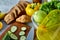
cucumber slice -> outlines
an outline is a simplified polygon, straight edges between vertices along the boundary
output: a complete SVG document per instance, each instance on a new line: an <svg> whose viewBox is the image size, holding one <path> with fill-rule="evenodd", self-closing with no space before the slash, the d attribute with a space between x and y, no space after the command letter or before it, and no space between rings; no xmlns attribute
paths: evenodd
<svg viewBox="0 0 60 40"><path fill-rule="evenodd" d="M19 34L20 36L25 35L25 32L23 31L22 30Z"/></svg>
<svg viewBox="0 0 60 40"><path fill-rule="evenodd" d="M26 27L22 27L21 30L24 31L26 30Z"/></svg>
<svg viewBox="0 0 60 40"><path fill-rule="evenodd" d="M10 31L8 31L5 35L2 40L17 40L17 37Z"/></svg>
<svg viewBox="0 0 60 40"><path fill-rule="evenodd" d="M10 34L13 32L9 31L5 34L5 35L2 40L13 40L10 36Z"/></svg>
<svg viewBox="0 0 60 40"><path fill-rule="evenodd" d="M13 34L10 34L10 37L15 40L18 40L17 36Z"/></svg>
<svg viewBox="0 0 60 40"><path fill-rule="evenodd" d="M21 35L20 40L26 40L26 36L22 36Z"/></svg>
<svg viewBox="0 0 60 40"><path fill-rule="evenodd" d="M10 31L8 31L9 36L11 34L13 33Z"/></svg>
<svg viewBox="0 0 60 40"><path fill-rule="evenodd" d="M11 32L15 32L17 30L17 26L12 26L11 28Z"/></svg>

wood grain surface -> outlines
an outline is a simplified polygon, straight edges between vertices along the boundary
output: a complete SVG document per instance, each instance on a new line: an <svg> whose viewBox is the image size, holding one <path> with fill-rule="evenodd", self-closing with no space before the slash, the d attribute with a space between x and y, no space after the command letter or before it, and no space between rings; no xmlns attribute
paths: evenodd
<svg viewBox="0 0 60 40"><path fill-rule="evenodd" d="M25 35L27 36L29 31L31 27L27 26L27 25L16 22L15 22L10 25L9 26L2 34L1 36L0 34L0 40L2 40L2 39L6 33L6 32L10 30L12 26L17 26L18 29L17 30L14 34L18 37L18 40L19 40L20 36L19 35L20 30L21 32L21 27L26 27L27 29L25 32L27 33Z"/></svg>

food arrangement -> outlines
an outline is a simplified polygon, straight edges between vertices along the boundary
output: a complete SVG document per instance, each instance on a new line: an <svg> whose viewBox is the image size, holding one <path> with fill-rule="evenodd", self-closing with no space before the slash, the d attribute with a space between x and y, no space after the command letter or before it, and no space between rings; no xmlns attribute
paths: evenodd
<svg viewBox="0 0 60 40"><path fill-rule="evenodd" d="M60 31L60 9L58 8L60 6L58 5L59 1L51 1L51 2L43 3L42 6L40 6L40 10L44 11L44 12L46 12L47 15L43 20L38 26L36 33L38 40L60 40L59 36L60 37L60 34L59 34L60 32L59 31ZM49 9L48 7L50 7ZM49 5L49 6L48 5ZM57 6L58 6L58 7ZM44 16L44 15L43 15Z"/></svg>
<svg viewBox="0 0 60 40"><path fill-rule="evenodd" d="M22 36L23 37L26 37L24 38L23 39L24 40L26 40L26 38L31 28L32 27L30 27L27 25L21 23L15 22L11 24L10 24L8 28L3 32L5 33L2 33L1 38L1 40L20 40L21 39L22 40Z"/></svg>
<svg viewBox="0 0 60 40"><path fill-rule="evenodd" d="M60 40L59 36L60 38L60 1L55 0L48 2L41 3L40 0L36 1L38 0L32 0L35 2L31 3L27 1L19 1L19 3L18 3L6 14L5 14L1 12L0 14L0 18L2 21L3 19L5 23L6 21L7 26L8 24L9 26L3 33L1 37L1 40L26 40L27 38L27 36L31 28L32 27L29 27L26 23L32 22L30 23L35 22L37 26L37 28L35 30L36 34L34 36L36 35L36 39L35 37L34 40ZM0 31L2 29L4 24L1 22L0 23ZM31 20L32 16L33 18L34 21Z"/></svg>
<svg viewBox="0 0 60 40"><path fill-rule="evenodd" d="M33 16L34 19L37 24L39 25L47 15L46 12L45 12L41 10L37 11L36 11Z"/></svg>
<svg viewBox="0 0 60 40"><path fill-rule="evenodd" d="M31 3L33 4L28 4L26 8L26 14L30 16L32 16L35 11L39 10L40 4L41 3Z"/></svg>
<svg viewBox="0 0 60 40"><path fill-rule="evenodd" d="M60 32L59 28L60 30L60 19L57 18L60 18L60 10L54 10L50 12L45 18L38 28L37 32L37 36L39 40L47 40L45 39L49 40L53 40L51 39L56 40L60 40L60 37L59 39L60 35L59 32L60 34L59 30ZM54 36L54 34L55 34L55 35Z"/></svg>
<svg viewBox="0 0 60 40"><path fill-rule="evenodd" d="M5 17L4 20L7 24L11 23L13 21L20 16L20 15L25 14L25 9L28 3L29 5L29 2L19 2L18 4L11 9ZM9 18L9 19L8 20L8 18Z"/></svg>
<svg viewBox="0 0 60 40"><path fill-rule="evenodd" d="M31 16L32 16L33 12L32 13L30 13L31 15L30 17L29 14L27 13L27 10L30 10L31 11L30 9L34 10L34 12L39 9L40 3L37 3L37 4L36 3L31 3L27 1L20 1L15 6L11 8L11 10L8 12L7 13L2 13L2 12L0 12L0 20L3 20L5 22L5 24L7 24L9 27L5 29L5 31L1 34L1 36L0 36L0 40L26 40L27 36L31 28L31 27L26 24L27 23L31 22ZM0 30L2 30L5 25L2 22L0 22ZM28 8L28 5L32 5L33 8ZM39 5L37 6L37 5ZM34 7L35 7L35 8ZM34 8L34 9L33 9Z"/></svg>

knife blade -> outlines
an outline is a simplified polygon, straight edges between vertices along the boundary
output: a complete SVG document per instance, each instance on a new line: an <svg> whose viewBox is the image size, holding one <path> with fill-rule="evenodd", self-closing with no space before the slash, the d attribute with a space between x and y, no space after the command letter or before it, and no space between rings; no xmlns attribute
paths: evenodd
<svg viewBox="0 0 60 40"><path fill-rule="evenodd" d="M28 34L27 39L25 40L33 40L34 38L34 27L32 27Z"/></svg>

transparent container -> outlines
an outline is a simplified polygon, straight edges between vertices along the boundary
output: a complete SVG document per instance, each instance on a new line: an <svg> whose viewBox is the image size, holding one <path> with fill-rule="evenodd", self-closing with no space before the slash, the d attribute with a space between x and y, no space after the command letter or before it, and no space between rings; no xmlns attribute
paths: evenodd
<svg viewBox="0 0 60 40"><path fill-rule="evenodd" d="M60 40L60 24L58 25L58 24L56 26L54 25L54 28L51 29L46 32L42 31L38 27L37 23L34 20L33 16L31 17L32 22L36 30L37 29L37 31L36 32L37 37L39 40ZM38 28L38 29L37 28Z"/></svg>
<svg viewBox="0 0 60 40"><path fill-rule="evenodd" d="M38 26L36 22L34 20L33 15L31 18L33 24L36 30L38 27Z"/></svg>
<svg viewBox="0 0 60 40"><path fill-rule="evenodd" d="M39 25L37 25L37 23L34 20L33 15L31 18L33 24L36 30L37 29L36 33L37 37L39 40L60 40L60 24L57 24L57 25L52 26L52 28L50 28L47 32L44 32L44 30L42 30L42 31L39 29L40 27L38 28ZM47 0L47 2L50 2L51 0ZM53 27L55 27L53 28ZM50 27L51 27L51 26ZM38 28L38 29L37 28Z"/></svg>

